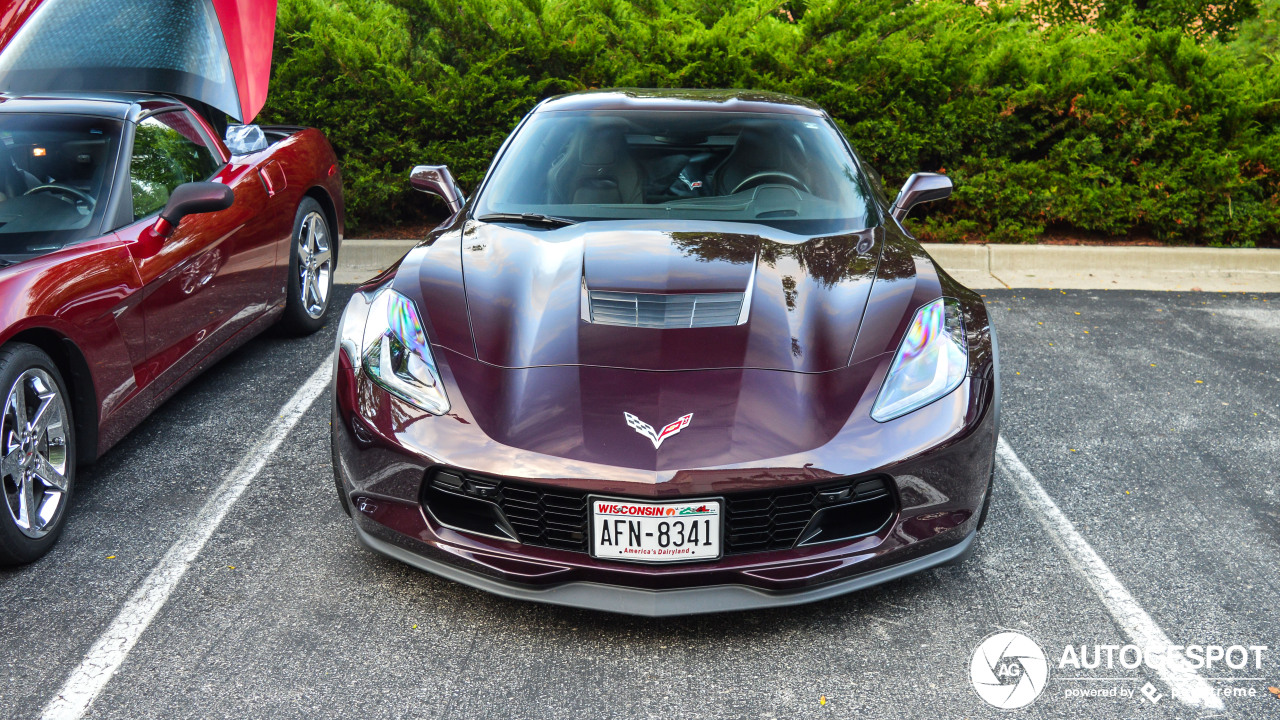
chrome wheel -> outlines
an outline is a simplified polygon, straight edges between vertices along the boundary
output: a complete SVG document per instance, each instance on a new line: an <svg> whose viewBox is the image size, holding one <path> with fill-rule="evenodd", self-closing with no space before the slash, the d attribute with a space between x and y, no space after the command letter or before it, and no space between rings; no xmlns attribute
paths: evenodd
<svg viewBox="0 0 1280 720"><path fill-rule="evenodd" d="M6 396L0 421L0 477L9 514L21 534L34 539L42 537L55 527L69 491L67 433L65 403L53 378L44 369L32 368L20 374Z"/></svg>
<svg viewBox="0 0 1280 720"><path fill-rule="evenodd" d="M327 224L322 215L317 212L310 212L303 218L296 241L298 253L299 286L301 305L308 316L317 320L324 315L330 291L332 269L332 256Z"/></svg>

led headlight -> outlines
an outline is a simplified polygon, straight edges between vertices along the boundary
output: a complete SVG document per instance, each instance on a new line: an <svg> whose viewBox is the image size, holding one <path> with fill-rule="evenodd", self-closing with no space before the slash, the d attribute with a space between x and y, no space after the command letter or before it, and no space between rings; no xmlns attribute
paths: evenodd
<svg viewBox="0 0 1280 720"><path fill-rule="evenodd" d="M423 329L417 309L412 300L388 288L380 291L368 306L367 316L353 361L354 365L375 383L402 400L429 413L442 415L450 410L450 404ZM344 314L343 326L340 330L340 345L354 351L353 333Z"/></svg>
<svg viewBox="0 0 1280 720"><path fill-rule="evenodd" d="M964 324L960 305L955 299L939 298L918 310L893 361L871 412L872 419L885 422L915 410L949 393L960 385L967 372L968 355Z"/></svg>

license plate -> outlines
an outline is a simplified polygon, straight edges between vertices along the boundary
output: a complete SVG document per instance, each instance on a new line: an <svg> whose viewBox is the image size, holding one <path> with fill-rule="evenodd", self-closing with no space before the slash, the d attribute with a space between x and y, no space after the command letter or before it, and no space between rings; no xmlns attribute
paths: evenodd
<svg viewBox="0 0 1280 720"><path fill-rule="evenodd" d="M591 500L592 518L591 525L592 531L591 556L599 558L655 563L713 559L721 557L722 514L720 500L701 500L676 503L652 503L595 497Z"/></svg>

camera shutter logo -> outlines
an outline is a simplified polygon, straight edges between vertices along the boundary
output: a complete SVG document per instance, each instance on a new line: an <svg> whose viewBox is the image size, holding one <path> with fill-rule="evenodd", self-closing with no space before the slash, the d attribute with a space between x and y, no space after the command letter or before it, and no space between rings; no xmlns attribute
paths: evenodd
<svg viewBox="0 0 1280 720"><path fill-rule="evenodd" d="M1048 681L1049 667L1045 654L1037 643L1025 635L1011 630L988 635L975 650L970 663L970 677L976 693L987 703L1002 710L1012 710L1027 706L1038 698Z"/></svg>

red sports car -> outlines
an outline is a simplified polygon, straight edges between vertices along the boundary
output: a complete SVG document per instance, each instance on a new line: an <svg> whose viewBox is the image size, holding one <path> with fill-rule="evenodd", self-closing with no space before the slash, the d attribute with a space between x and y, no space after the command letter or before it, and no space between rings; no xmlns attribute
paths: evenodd
<svg viewBox="0 0 1280 720"><path fill-rule="evenodd" d="M177 3L142 0L37 0L17 3L0 13L0 231L0 483L4 497L0 520L0 564L28 563L46 552L61 532L78 465L93 461L193 376L276 321L297 333L314 332L325 321L343 224L342 185L334 152L320 132L311 129L245 125L265 102L276 3L238 0Z"/></svg>

